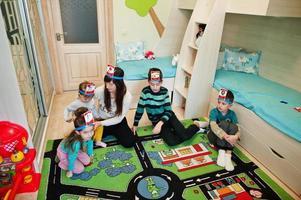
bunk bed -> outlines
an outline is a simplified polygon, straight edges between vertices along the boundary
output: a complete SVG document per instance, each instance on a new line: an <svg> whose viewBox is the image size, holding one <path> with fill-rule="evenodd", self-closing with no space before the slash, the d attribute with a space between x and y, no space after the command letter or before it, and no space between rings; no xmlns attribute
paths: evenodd
<svg viewBox="0 0 301 200"><path fill-rule="evenodd" d="M301 158L301 113L294 109L296 106L301 104L301 93L269 80L257 76L236 72L231 72L218 70L216 74L214 85L211 92L210 105L212 109L217 103L218 90L223 87L231 89L235 97L235 102L232 108L236 113L239 120L242 136L239 144L250 153L259 161L263 164L275 175L295 191L300 192L301 186L301 163L299 162Z"/></svg>
<svg viewBox="0 0 301 200"><path fill-rule="evenodd" d="M247 0L215 1L212 7L212 1L206 0L197 0L196 7L203 4L202 9L194 9L192 16L190 23L194 26L188 26L182 45L178 70L193 65L190 84L187 93L177 92L177 88L183 85L184 76L188 73L176 73L174 103L182 105L181 99L185 99L185 118L193 118L208 115L208 111L216 105L218 95L214 79L216 72L219 54L219 48L222 43L253 50L259 50L263 52L262 62L257 75L265 79L274 81L300 92L300 77L300 54L301 46L300 42L301 2L294 0L281 1L277 0ZM242 137L239 144L300 197L301 195L301 165L299 161L301 157L301 144L299 140L286 133L288 129L275 127L253 112L248 105L244 106L238 103L234 103L233 108L236 112L242 129ZM193 48L190 48L191 39L197 32L197 23L206 23L206 29L196 53L192 54ZM278 101L280 106L289 106L290 101L283 99ZM228 85L220 85L219 87L225 87ZM296 112L297 117L301 114ZM239 94L235 97L239 99ZM301 118L296 117L297 121ZM257 98L265 98L261 96Z"/></svg>
<svg viewBox="0 0 301 200"><path fill-rule="evenodd" d="M301 187L301 163L297 161L301 160L301 114L300 110L301 102L301 92L281 84L286 80L278 81L274 81L262 76L258 72L259 70L254 63L254 70L245 68L252 66L249 61L242 70L239 66L238 59L243 60L242 55L248 56L252 55L252 62L256 53L238 53L247 51L240 47L231 47L222 44L217 63L217 67L210 97L210 110L217 105L217 101L218 91L222 88L226 88L231 90L235 97L235 102L232 108L236 113L239 120L242 136L239 144L251 154L281 180L298 193L300 193ZM228 57L227 51L231 52L235 55L240 55L235 61L235 57ZM267 55L264 65L269 65L270 61ZM289 64L296 60L289 61L289 59L285 61ZM227 35L223 38L226 40ZM288 70L290 66L286 66ZM231 63L230 67L227 65Z"/></svg>

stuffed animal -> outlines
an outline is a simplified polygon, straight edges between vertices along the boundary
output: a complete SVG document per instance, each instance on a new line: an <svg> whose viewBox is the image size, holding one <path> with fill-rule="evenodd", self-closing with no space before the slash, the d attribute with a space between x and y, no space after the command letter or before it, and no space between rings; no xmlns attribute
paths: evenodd
<svg viewBox="0 0 301 200"><path fill-rule="evenodd" d="M145 54L145 58L150 60L155 59L154 53L151 51L146 51Z"/></svg>

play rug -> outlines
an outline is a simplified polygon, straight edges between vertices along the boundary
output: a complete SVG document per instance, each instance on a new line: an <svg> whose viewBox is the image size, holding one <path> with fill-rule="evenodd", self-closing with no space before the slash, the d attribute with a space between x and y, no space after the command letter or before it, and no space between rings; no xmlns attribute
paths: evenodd
<svg viewBox="0 0 301 200"><path fill-rule="evenodd" d="M108 147L104 148L95 148L93 164L87 167L84 173L75 175L71 178L66 178L66 172L61 170L55 161L56 149L61 140L48 141L43 163L42 176L42 180L38 196L39 200L47 199L52 200L58 199L65 200L71 200L118 199L127 200L150 199L162 199L167 200L174 199L178 200L183 199L191 200L202 199L223 199L225 200L236 199L246 200L255 198L260 199L269 199L273 200L282 199L288 200L292 198L260 169L235 147L233 158L235 165L235 170L230 173L215 164L217 154L216 150L209 147L206 135L202 133L198 133L190 140L180 145L171 148L164 144L159 135L154 135L151 133L152 127L142 127L138 129L137 142L134 147L128 149L124 148L115 141L108 142ZM192 120L183 120L184 125L187 126L192 123Z"/></svg>

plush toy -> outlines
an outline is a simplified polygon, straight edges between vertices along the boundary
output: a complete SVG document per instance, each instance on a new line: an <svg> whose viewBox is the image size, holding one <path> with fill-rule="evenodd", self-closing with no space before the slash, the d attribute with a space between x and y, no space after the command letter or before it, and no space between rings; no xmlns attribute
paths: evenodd
<svg viewBox="0 0 301 200"><path fill-rule="evenodd" d="M145 58L150 60L155 59L154 53L151 51L146 51L145 54Z"/></svg>

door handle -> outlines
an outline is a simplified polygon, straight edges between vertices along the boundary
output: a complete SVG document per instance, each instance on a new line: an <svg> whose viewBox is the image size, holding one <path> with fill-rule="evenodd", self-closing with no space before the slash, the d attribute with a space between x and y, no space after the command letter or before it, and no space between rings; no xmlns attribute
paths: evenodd
<svg viewBox="0 0 301 200"><path fill-rule="evenodd" d="M57 41L61 41L61 40L64 35L65 34L57 33L56 34L56 39Z"/></svg>

